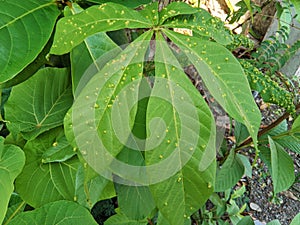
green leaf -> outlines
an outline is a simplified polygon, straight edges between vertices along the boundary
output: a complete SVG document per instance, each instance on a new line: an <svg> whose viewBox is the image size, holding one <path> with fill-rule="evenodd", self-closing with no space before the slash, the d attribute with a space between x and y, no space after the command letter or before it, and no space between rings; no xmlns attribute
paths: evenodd
<svg viewBox="0 0 300 225"><path fill-rule="evenodd" d="M122 214L125 214L128 218L136 220L141 220L149 217L151 213L155 208L154 200L148 186L144 186L128 185L120 184L116 182L115 185L117 193L118 199L118 205L120 209ZM144 79L140 84L139 89L139 95L138 99L142 99L137 103L137 110L133 127L132 132L135 136L143 140L147 138L146 131L146 120L147 106L149 99L148 97L142 98L145 96L150 96L151 89L148 82ZM141 167L145 165L143 154L143 152L133 149L125 147L119 154L117 158L123 162L132 165ZM145 149L145 142L137 146L141 150Z"/></svg>
<svg viewBox="0 0 300 225"><path fill-rule="evenodd" d="M98 58L107 52L110 51L109 57L105 56L109 59L114 57L120 52L120 48L108 37L106 33L100 32L88 37L80 44L71 51L70 57L71 65L72 80L72 84L73 94L75 92L82 76L84 75L85 71L89 68L89 70L94 69L95 71L99 71L102 65L98 65ZM73 2L72 9L66 6L65 14L70 15L78 14L84 10L77 4ZM93 63L93 68L88 67ZM110 50L115 49L115 52ZM81 90L76 90L79 92ZM80 87L81 89L84 87ZM104 57L100 58L103 59Z"/></svg>
<svg viewBox="0 0 300 225"><path fill-rule="evenodd" d="M125 215L121 214L117 214L112 216L105 221L104 225L147 225L148 223L147 219L136 221L138 220L128 219Z"/></svg>
<svg viewBox="0 0 300 225"><path fill-rule="evenodd" d="M294 121L292 126L291 131L296 132L300 132L300 116L298 116Z"/></svg>
<svg viewBox="0 0 300 225"><path fill-rule="evenodd" d="M128 218L136 220L141 220L147 218L155 207L155 205L152 196L150 192L149 187L145 186L130 186L118 184L115 184L118 198L118 203L122 213L124 213Z"/></svg>
<svg viewBox="0 0 300 225"><path fill-rule="evenodd" d="M68 142L65 136L63 136L56 141L58 142L54 142L50 148L49 148L43 153L42 157L42 161L43 163L56 162L62 162L67 160L73 157L76 153L76 148L73 148Z"/></svg>
<svg viewBox="0 0 300 225"><path fill-rule="evenodd" d="M88 208L92 209L93 206L99 201L103 199L113 198L116 194L115 193L114 187L112 182L99 175L95 172L88 166L84 166L80 165L77 171L76 177L75 196L76 201L80 204ZM108 191L106 189L110 190L106 193L104 192Z"/></svg>
<svg viewBox="0 0 300 225"><path fill-rule="evenodd" d="M47 56L49 52L53 42L54 35L54 31L53 31L50 38L43 49L41 51L34 60L15 76L11 79L7 81L4 83L0 84L0 87L4 89L5 88L13 87L14 86L25 81L35 74L38 70L46 64L48 60L47 61Z"/></svg>
<svg viewBox="0 0 300 225"><path fill-rule="evenodd" d="M290 225L296 225L300 224L300 213L298 213L293 219Z"/></svg>
<svg viewBox="0 0 300 225"><path fill-rule="evenodd" d="M273 141L271 137L268 137L269 141L271 153L271 163L272 169L271 174L273 182L273 186L274 192L275 194L288 189L293 183L295 179L293 161L289 154L283 149L284 148L274 141Z"/></svg>
<svg viewBox="0 0 300 225"><path fill-rule="evenodd" d="M52 202L45 205L40 208L30 211L24 212L15 217L9 224L12 225L29 225L36 224L53 225L57 224L70 225L79 225L84 224L93 225L97 225L96 221L94 220L92 216L87 209L80 205L69 201L63 200L60 201Z"/></svg>
<svg viewBox="0 0 300 225"><path fill-rule="evenodd" d="M236 144L238 146L249 137L249 133L246 127L241 123L236 121L235 123L234 136L235 134Z"/></svg>
<svg viewBox="0 0 300 225"><path fill-rule="evenodd" d="M1 179L0 184L0 223L2 223L6 213L11 194L13 193L14 187L14 181L16 178L20 173L21 172L25 162L25 157L23 152L19 147L12 145L4 145L4 141L3 137L0 137L0 175Z"/></svg>
<svg viewBox="0 0 300 225"><path fill-rule="evenodd" d="M20 1L16 0L0 1L0 43L5 44L1 46L0 63L0 83L2 83L9 80L15 76L36 58L46 44L51 35L53 29L57 18L60 13L54 1L50 0L28 0L20 4Z"/></svg>
<svg viewBox="0 0 300 225"><path fill-rule="evenodd" d="M196 13L199 11L197 9L192 7L188 4L183 2L172 2L169 4L164 8L163 8L161 12L159 12L159 17L160 19L159 24L163 24L168 18L174 17L179 15L190 14L188 15Z"/></svg>
<svg viewBox="0 0 300 225"><path fill-rule="evenodd" d="M62 134L62 128L57 128L41 135L35 139L27 142L24 148L24 151L26 155L26 164L21 174L16 178L16 190L27 203L36 208L50 202L62 199L72 200L74 199L76 170L79 164L78 159L74 157L66 161L61 162L42 164L42 156L47 149L57 142L57 138Z"/></svg>
<svg viewBox="0 0 300 225"><path fill-rule="evenodd" d="M160 33L156 34L155 75L154 86L149 101L147 109L147 122L150 126L147 131L148 139L146 142L146 149L145 156L148 169L149 179L153 183L150 187L156 205L162 214L170 224L184 224L190 215L203 205L211 194L213 190L215 171L215 125L210 110L206 104L185 74L179 63L171 51Z"/></svg>
<svg viewBox="0 0 300 225"><path fill-rule="evenodd" d="M259 155L270 171L272 171L271 160L271 153L270 148L269 148L265 146L259 146L260 154L261 155Z"/></svg>
<svg viewBox="0 0 300 225"><path fill-rule="evenodd" d="M251 217L249 216L245 216L247 217L244 217L239 221L237 225L254 225L254 223Z"/></svg>
<svg viewBox="0 0 300 225"><path fill-rule="evenodd" d="M217 172L215 187L215 191L218 192L224 191L228 189L233 187L239 180L243 175L245 169L243 163L240 159L235 153L234 149L232 149L226 160L222 166Z"/></svg>
<svg viewBox="0 0 300 225"><path fill-rule="evenodd" d="M241 154L236 154L236 155L243 164L243 165L245 169L245 175L249 177L250 178L252 178L252 167L250 163L249 158Z"/></svg>
<svg viewBox="0 0 300 225"><path fill-rule="evenodd" d="M107 64L99 73L94 76L82 91L75 101L72 108L72 126L68 129L73 129L76 139L77 144L84 158L95 171L103 175L104 170L108 169L111 162L115 161L115 157L123 148L131 132L134 122L136 111L135 105L130 112L131 106L126 106L137 100L138 90L135 85L139 86L140 80L143 73L143 67L144 57L153 34L152 30L143 34L125 49L112 61ZM125 111L119 112L117 106L125 107ZM123 170L118 172L125 173L130 175L130 172ZM110 154L105 154L102 152L109 152ZM117 111L112 112L113 108ZM120 100L123 103L119 104Z"/></svg>
<svg viewBox="0 0 300 225"><path fill-rule="evenodd" d="M267 225L281 225L280 221L276 219L277 220L273 220L267 223Z"/></svg>
<svg viewBox="0 0 300 225"><path fill-rule="evenodd" d="M267 133L259 138L259 142L263 144L267 144L268 142L268 136L271 136L274 141L275 141L283 147L287 148L297 153L300 153L300 139L297 135L300 131L297 124L298 123L297 119L296 119L291 129L288 132L288 126L287 121L282 121L279 125L272 129Z"/></svg>
<svg viewBox="0 0 300 225"><path fill-rule="evenodd" d="M62 125L64 116L67 111L72 104L73 100L67 69L47 68L44 69L40 70L32 77L18 86L13 87L10 97L5 106L5 112L6 118L9 122L7 125L10 131L14 134L22 133L23 137L28 140L35 138L40 134L57 126Z"/></svg>
<svg viewBox="0 0 300 225"><path fill-rule="evenodd" d="M149 28L152 26L152 22L148 19L142 16L139 12L121 5L114 3L106 3L99 6L93 6L78 14L72 16L68 16L63 18L58 22L54 39L54 43L50 52L53 54L63 54L71 51L74 47L78 45L87 37L91 35L99 32L103 32L117 30L127 28Z"/></svg>
<svg viewBox="0 0 300 225"><path fill-rule="evenodd" d="M194 13L191 15L184 15L169 19L164 23L164 27L173 28L179 28L188 29L192 30L194 36L200 37L202 39L208 40L211 38L220 44L224 45L228 45L232 43L232 38L229 31L224 28L224 23L213 17L204 9L197 9L198 12Z"/></svg>
<svg viewBox="0 0 300 225"><path fill-rule="evenodd" d="M239 122L243 123L247 128L253 140L255 147L257 144L257 135L261 119L260 112L255 103L246 77L241 66L234 56L225 48L217 43L206 41L193 37L189 37L167 30L163 30L167 35L189 58L198 71L208 89L213 96L229 115Z"/></svg>

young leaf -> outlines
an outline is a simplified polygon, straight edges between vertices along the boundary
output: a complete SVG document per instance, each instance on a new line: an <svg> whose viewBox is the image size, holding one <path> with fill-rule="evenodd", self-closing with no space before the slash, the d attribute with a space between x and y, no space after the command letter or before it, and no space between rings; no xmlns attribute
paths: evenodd
<svg viewBox="0 0 300 225"><path fill-rule="evenodd" d="M6 118L9 122L7 125L10 131L14 134L21 133L25 139L29 140L50 129L62 125L64 116L65 114L72 104L73 100L71 88L68 73L66 69L48 68L40 70L31 78L17 86L13 87L10 97L5 106L5 112Z"/></svg>
<svg viewBox="0 0 300 225"><path fill-rule="evenodd" d="M53 29L57 18L60 13L54 1L50 0L28 0L21 3L17 0L10 0L8 1L0 1L0 6L1 10L0 17L0 41L1 45L0 64L0 83L2 83L9 80L15 76L24 68L36 58L46 44L51 35Z"/></svg>
<svg viewBox="0 0 300 225"><path fill-rule="evenodd" d="M147 122L150 126L147 131L149 137L146 142L146 150L145 155L148 175L153 184L150 187L154 199L157 206L161 213L170 224L184 224L188 217L206 201L212 192L213 188L215 172L215 125L210 110L206 104L185 74L179 63L160 33L157 34L155 61L155 75L154 86L149 101L147 109ZM155 127L151 125L155 123Z"/></svg>
<svg viewBox="0 0 300 225"><path fill-rule="evenodd" d="M240 64L230 52L225 48L217 43L206 41L193 37L188 37L169 30L164 30L168 37L187 55L198 71L208 89L213 96L229 115L241 123L245 124L253 140L255 147L257 144L257 135L261 119L260 111L257 107L252 95L247 79Z"/></svg>
<svg viewBox="0 0 300 225"><path fill-rule="evenodd" d="M108 36L105 32L100 32L86 38L82 43L77 46L71 51L70 58L71 63L72 85L73 92L74 94L79 83L81 78L90 65L93 64L93 68L96 74L96 71L100 71L101 65L98 65L97 61L99 57L113 49L115 49L114 54L107 58L112 58L116 56L121 50ZM84 10L77 4L73 2L72 9L66 6L65 13L67 15L74 15L79 13ZM79 92L81 90L77 90Z"/></svg>
<svg viewBox="0 0 300 225"><path fill-rule="evenodd" d="M62 199L73 200L74 198L76 172L79 162L77 158L73 158L63 162L42 164L42 156L45 151L53 145L57 140L56 138L62 134L62 128L57 128L47 132L32 140L27 142L24 148L24 150L26 157L26 162L23 170L16 180L16 190L27 203L36 208L50 202Z"/></svg>
<svg viewBox="0 0 300 225"><path fill-rule="evenodd" d="M232 149L229 155L226 160L223 164L221 168L217 172L215 187L215 191L218 192L224 191L233 187L239 180L243 175L245 169L243 163L233 150L235 149Z"/></svg>
<svg viewBox="0 0 300 225"><path fill-rule="evenodd" d="M1 179L0 186L0 221L1 225L6 214L6 212L10 198L11 194L13 193L14 187L14 181L16 177L20 174L25 163L25 157L23 152L19 147L12 145L4 145L4 140L2 136L0 139L0 175Z"/></svg>
<svg viewBox="0 0 300 225"><path fill-rule="evenodd" d="M92 216L87 209L80 205L70 201L62 200L60 201L51 202L45 205L40 208L30 211L24 212L15 217L9 224L12 225L23 225L40 224L55 225L53 224L76 225L86 224L93 225L97 225L96 221L94 220Z"/></svg>
<svg viewBox="0 0 300 225"><path fill-rule="evenodd" d="M63 18L59 21L57 25L56 32L53 45L51 49L50 53L60 55L69 52L76 46L81 43L84 39L91 35L99 32L103 32L117 30L127 28L149 28L153 25L150 20L142 16L139 12L121 5L114 3L109 2L98 6L93 6L78 14L72 16L68 16Z"/></svg>
<svg viewBox="0 0 300 225"><path fill-rule="evenodd" d="M272 167L271 173L273 184L274 194L278 193L284 190L287 190L293 183L295 179L293 160L283 148L283 147L274 141L273 141L271 137L268 137L270 146L271 154L271 169Z"/></svg>

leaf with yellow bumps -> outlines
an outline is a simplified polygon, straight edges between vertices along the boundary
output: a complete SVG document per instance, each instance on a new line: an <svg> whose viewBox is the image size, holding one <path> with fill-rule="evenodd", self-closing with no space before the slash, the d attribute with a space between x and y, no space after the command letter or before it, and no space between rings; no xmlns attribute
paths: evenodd
<svg viewBox="0 0 300 225"><path fill-rule="evenodd" d="M157 34L155 65L155 77L154 86L149 101L147 109L147 122L150 126L148 133L149 139L146 143L146 154L145 152L146 163L149 167L149 179L156 183L150 186L151 191L156 204L162 215L167 219L170 224L183 224L193 212L202 206L211 194L213 190L215 174L215 126L213 118L209 109L205 102L198 92L184 73L182 68L161 34ZM159 116L161 121L157 121L155 127L150 127ZM151 146L158 142L157 146Z"/></svg>
<svg viewBox="0 0 300 225"><path fill-rule="evenodd" d="M241 66L235 57L225 48L219 44L210 41L206 41L193 37L185 36L168 30L164 30L165 34L184 52L196 68L208 89L213 96L229 115L246 126L256 146L257 139L257 135L261 119L260 111L257 107L252 95L247 79Z"/></svg>
<svg viewBox="0 0 300 225"><path fill-rule="evenodd" d="M84 39L93 34L100 32L104 32L123 29L126 28L149 28L153 26L152 20L143 16L139 12L121 5L114 3L106 3L99 6L93 6L89 8L78 14L70 16L65 17L60 20L57 25L56 32L53 45L50 51L50 53L59 55L70 52L73 48L80 44Z"/></svg>

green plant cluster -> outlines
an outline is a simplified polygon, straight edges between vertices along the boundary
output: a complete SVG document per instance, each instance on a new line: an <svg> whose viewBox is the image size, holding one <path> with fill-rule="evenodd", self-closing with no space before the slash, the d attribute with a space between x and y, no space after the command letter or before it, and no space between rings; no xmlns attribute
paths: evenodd
<svg viewBox="0 0 300 225"><path fill-rule="evenodd" d="M149 0L129 1L82 0L78 1L31 0L25 1L5 0L0 2L0 37L1 49L0 62L1 108L0 169L0 222L4 224L65 224L146 225L188 225L195 221L202 224L253 224L252 218L242 216L245 205L239 206L234 200L244 195L244 189L231 190L243 175L251 177L252 168L248 157L238 151L249 146L262 154L271 168L275 194L290 187L295 179L292 161L283 147L289 147L295 151L299 151L300 116L296 118L291 129L264 130L265 137L260 130L261 114L253 98L249 84L242 65L226 47L238 42L223 26L221 22L202 9L194 8L184 2L154 1ZM199 73L209 92L235 122L235 142L231 149L225 149L222 160L217 161L216 152L217 133L215 120L209 106L185 74L185 64L192 64ZM205 209L208 199L215 205L213 210ZM188 29L194 35L186 35L182 29ZM300 217L300 213L291 224L295 225ZM277 95L283 94L277 86ZM164 8L160 9L161 3L167 3ZM266 78L256 77L260 82ZM283 138L293 138L292 142ZM274 94L276 100L281 98ZM102 220L94 220L100 216ZM247 42L244 38L241 43Z"/></svg>
<svg viewBox="0 0 300 225"><path fill-rule="evenodd" d="M264 41L262 43L251 55L252 59L241 59L240 61L247 75L249 83L252 89L258 91L261 95L264 101L269 103L273 103L282 107L292 114L296 112L297 96L300 94L291 90L292 82L288 77L281 73L279 71L299 49L300 45L299 41L290 46L284 43L287 39L289 35L285 25L277 31L275 35Z"/></svg>
<svg viewBox="0 0 300 225"><path fill-rule="evenodd" d="M285 108L288 112L293 113L295 113L294 97L292 93L280 86L277 82L273 80L268 76L267 76L256 67L248 60L240 60L240 62L244 69L248 79L250 85L252 90L254 90L258 91L265 102L269 103L273 103L280 106L281 107Z"/></svg>

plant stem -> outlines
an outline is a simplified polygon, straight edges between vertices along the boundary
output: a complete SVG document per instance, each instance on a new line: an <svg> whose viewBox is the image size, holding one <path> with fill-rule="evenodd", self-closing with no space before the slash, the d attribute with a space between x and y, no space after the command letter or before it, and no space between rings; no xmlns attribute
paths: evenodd
<svg viewBox="0 0 300 225"><path fill-rule="evenodd" d="M278 118L275 122L264 128L258 132L258 137L260 137L265 134L272 129L278 125L283 121L289 117L290 115L290 113L289 112L285 112L282 116ZM253 141L254 140L250 137L248 138L238 146L236 147L239 149L243 148L246 145L248 145L252 143ZM300 108L300 104L296 105L296 110L297 112Z"/></svg>

